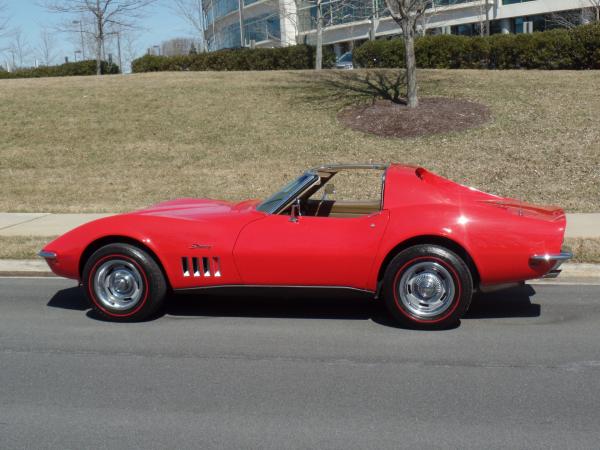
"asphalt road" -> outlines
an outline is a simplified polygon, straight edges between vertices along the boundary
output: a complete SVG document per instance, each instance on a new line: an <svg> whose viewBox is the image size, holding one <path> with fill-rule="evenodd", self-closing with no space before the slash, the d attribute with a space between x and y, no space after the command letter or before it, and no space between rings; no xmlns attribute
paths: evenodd
<svg viewBox="0 0 600 450"><path fill-rule="evenodd" d="M0 448L94 448L270 448L361 449L406 448L598 448L600 444L600 286L535 286L477 298L468 317L456 329L434 332L400 329L389 323L380 304L362 299L310 299L215 297L185 297L174 299L166 315L150 323L116 324L100 321L86 310L80 290L72 282L56 279L0 279Z"/></svg>

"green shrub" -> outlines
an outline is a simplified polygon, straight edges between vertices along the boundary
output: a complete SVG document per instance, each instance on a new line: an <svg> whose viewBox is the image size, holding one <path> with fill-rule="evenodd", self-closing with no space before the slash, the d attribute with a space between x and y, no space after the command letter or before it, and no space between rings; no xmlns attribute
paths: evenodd
<svg viewBox="0 0 600 450"><path fill-rule="evenodd" d="M452 68L469 67L470 42L470 38L464 36L450 35L441 35L437 36L426 36L416 41L415 50L417 57L417 65L422 67L443 68Z"/></svg>
<svg viewBox="0 0 600 450"><path fill-rule="evenodd" d="M368 41L359 47L353 50L353 59L355 63L361 67L370 68L397 67L404 67L405 63L404 58L404 47L402 39L394 39L392 40L380 40Z"/></svg>
<svg viewBox="0 0 600 450"><path fill-rule="evenodd" d="M70 63L54 66L43 66L36 68L28 68L18 69L12 72L0 71L0 79L25 78L57 77L68 76L84 76L96 74L96 60L87 60L83 61ZM119 67L114 64L110 64L106 62L102 62L102 74L115 74L119 73Z"/></svg>
<svg viewBox="0 0 600 450"><path fill-rule="evenodd" d="M529 34L499 34L486 37L471 37L451 35L443 35L419 37L415 42L415 52L418 68L456 68L535 69L600 69L600 24L591 24L569 29L557 29ZM369 41L354 50L354 59L357 65L364 67L404 67L404 48L402 39Z"/></svg>
<svg viewBox="0 0 600 450"><path fill-rule="evenodd" d="M600 24L592 25L578 27L571 30L573 45L572 59L577 66L590 69L600 69Z"/></svg>
<svg viewBox="0 0 600 450"><path fill-rule="evenodd" d="M268 49L267 48L222 50L213 52L170 57L147 55L137 59L132 64L132 71L136 73L166 71L203 71L207 70L222 71L253 70L293 70L310 69L314 68L315 48L307 45L294 46ZM330 48L324 47L323 58L324 68L333 66L335 59L333 52Z"/></svg>

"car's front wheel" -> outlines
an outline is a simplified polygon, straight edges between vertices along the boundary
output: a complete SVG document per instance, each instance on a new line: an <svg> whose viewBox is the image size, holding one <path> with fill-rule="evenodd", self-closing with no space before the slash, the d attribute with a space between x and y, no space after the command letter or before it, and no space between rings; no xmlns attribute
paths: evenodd
<svg viewBox="0 0 600 450"><path fill-rule="evenodd" d="M93 253L85 264L82 276L82 283L86 294L93 309L104 318L115 321L138 321L147 319L156 314L163 304L167 291L167 285L161 269L155 260L146 252L132 245L121 243L105 245Z"/></svg>
<svg viewBox="0 0 600 450"><path fill-rule="evenodd" d="M395 256L386 269L383 281L383 292L386 306L395 319L404 324L426 328L442 328L455 325L470 306L473 289L473 283L470 271L465 262L455 253L443 247L432 245L418 245L406 249Z"/></svg>

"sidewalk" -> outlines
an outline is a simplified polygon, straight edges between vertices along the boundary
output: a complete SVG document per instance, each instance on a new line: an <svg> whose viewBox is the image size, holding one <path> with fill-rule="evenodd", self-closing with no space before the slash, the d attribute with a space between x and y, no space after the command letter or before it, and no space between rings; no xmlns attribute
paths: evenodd
<svg viewBox="0 0 600 450"><path fill-rule="evenodd" d="M47 237L60 235L82 224L104 217L112 214L61 214L39 213L0 213L0 236L32 236Z"/></svg>
<svg viewBox="0 0 600 450"><path fill-rule="evenodd" d="M0 213L0 237L15 236L30 236L47 237L60 235L84 223L111 215L107 213L103 214L60 214L38 213ZM571 238L600 238L600 213L591 213L589 214L567 214L567 229L564 237Z"/></svg>

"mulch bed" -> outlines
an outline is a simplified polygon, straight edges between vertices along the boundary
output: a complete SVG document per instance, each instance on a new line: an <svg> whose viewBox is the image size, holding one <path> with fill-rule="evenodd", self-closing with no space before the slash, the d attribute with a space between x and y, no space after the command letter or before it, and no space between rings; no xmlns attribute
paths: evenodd
<svg viewBox="0 0 600 450"><path fill-rule="evenodd" d="M394 103L388 100L377 100L373 104L356 106L346 108L337 115L340 122L353 129L386 137L415 137L455 131L463 131L480 125L490 120L491 113L488 107L482 104L459 99L433 97L435 98L420 98L418 108L411 110L403 104Z"/></svg>

